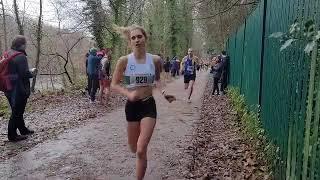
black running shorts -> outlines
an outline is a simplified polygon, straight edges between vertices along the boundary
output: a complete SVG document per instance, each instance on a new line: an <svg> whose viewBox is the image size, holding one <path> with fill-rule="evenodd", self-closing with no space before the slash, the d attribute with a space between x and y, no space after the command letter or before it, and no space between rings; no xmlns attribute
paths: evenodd
<svg viewBox="0 0 320 180"><path fill-rule="evenodd" d="M143 118L148 117L156 119L157 115L156 103L155 102L154 98L151 96L144 99L133 102L127 100L125 107L126 118L128 122L138 122L142 120Z"/></svg>
<svg viewBox="0 0 320 180"><path fill-rule="evenodd" d="M196 75L194 74L192 75L184 75L184 83L186 84L190 82L191 80L195 81L196 77Z"/></svg>

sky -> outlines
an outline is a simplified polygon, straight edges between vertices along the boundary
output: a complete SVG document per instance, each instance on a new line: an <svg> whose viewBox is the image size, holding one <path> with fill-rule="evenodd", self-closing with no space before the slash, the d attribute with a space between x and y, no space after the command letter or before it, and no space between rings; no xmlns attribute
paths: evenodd
<svg viewBox="0 0 320 180"><path fill-rule="evenodd" d="M39 15L39 0L17 0L18 6L20 11L23 11L24 7L24 1L25 3L25 9L26 17L30 17L34 19L37 19ZM52 2L55 0L42 0L43 2L43 20L45 24L49 24L53 26L58 26L58 22L55 16L55 10L53 4L52 6ZM9 11L9 13L13 14L13 0L4 0L4 4Z"/></svg>

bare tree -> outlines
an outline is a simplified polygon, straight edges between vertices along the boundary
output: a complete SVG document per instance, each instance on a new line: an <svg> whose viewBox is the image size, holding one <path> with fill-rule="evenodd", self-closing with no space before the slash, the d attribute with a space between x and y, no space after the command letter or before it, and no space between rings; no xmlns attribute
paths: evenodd
<svg viewBox="0 0 320 180"><path fill-rule="evenodd" d="M217 51L224 49L225 43L228 36L230 34L241 25L247 16L254 7L258 2L258 0L252 0L248 1L240 0L200 0L195 3L193 2L194 9L196 13L193 18L194 22L202 25L202 31L204 32L206 45L207 50L214 48Z"/></svg>
<svg viewBox="0 0 320 180"><path fill-rule="evenodd" d="M65 74L67 76L70 83L73 84L72 78L71 77L68 71L67 66L70 61L71 57L71 53L74 48L76 47L79 42L85 38L83 35L82 37L78 38L73 44L67 51L65 56L57 52L56 53L44 54L43 55L49 56L53 56L63 60L65 62L63 66L64 72L58 73L45 73L39 75L63 75Z"/></svg>
<svg viewBox="0 0 320 180"><path fill-rule="evenodd" d="M7 44L7 37L6 22L6 17L4 5L3 0L0 0L0 3L2 7L3 22L4 37L4 50L7 50L8 45Z"/></svg>
<svg viewBox="0 0 320 180"><path fill-rule="evenodd" d="M13 0L13 5L14 11L16 22L18 26L19 33L20 35L24 35L24 29L19 16L19 11L17 3L17 0Z"/></svg>
<svg viewBox="0 0 320 180"><path fill-rule="evenodd" d="M24 0L23 7L23 12L22 19L22 23L21 23L23 27L25 23L26 7L26 0Z"/></svg>
<svg viewBox="0 0 320 180"><path fill-rule="evenodd" d="M36 31L37 37L37 53L35 66L37 70L39 67L40 59L41 47L42 31L42 0L40 0L40 12L38 21L37 32ZM35 75L32 82L31 91L34 92L36 81L37 75Z"/></svg>

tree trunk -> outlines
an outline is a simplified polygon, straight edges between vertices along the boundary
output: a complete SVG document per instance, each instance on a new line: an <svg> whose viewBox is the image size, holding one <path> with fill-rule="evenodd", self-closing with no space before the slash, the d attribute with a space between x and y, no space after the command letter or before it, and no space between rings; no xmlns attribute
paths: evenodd
<svg viewBox="0 0 320 180"><path fill-rule="evenodd" d="M17 2L17 0L13 0L14 11L17 25L18 25L19 34L22 35L24 35L24 29L19 16L19 12Z"/></svg>
<svg viewBox="0 0 320 180"><path fill-rule="evenodd" d="M102 4L101 0L98 0L94 3L97 3L92 7L96 9L93 10L93 22L92 20L93 33L98 47L101 49L105 46L104 45L103 29L102 29L104 25L104 13L102 8Z"/></svg>
<svg viewBox="0 0 320 180"><path fill-rule="evenodd" d="M42 0L40 0L40 13L38 21L37 34L37 52L35 68L38 70L40 61L41 44L42 34ZM33 79L32 84L31 91L34 92L36 81L37 75L35 75Z"/></svg>
<svg viewBox="0 0 320 180"><path fill-rule="evenodd" d="M70 65L71 65L72 73L73 82L77 82L77 74L76 69L71 57L69 57Z"/></svg>
<svg viewBox="0 0 320 180"><path fill-rule="evenodd" d="M61 89L66 89L67 87L67 81L64 74L61 76L61 79L63 88ZM59 57L57 57L57 61L59 66L60 71L64 71L64 67L60 60L59 61Z"/></svg>
<svg viewBox="0 0 320 180"><path fill-rule="evenodd" d="M169 10L170 24L170 42L171 52L171 56L176 56L177 54L177 39L176 22L177 24L176 17L176 12L175 14L176 8L176 1L174 0L170 0L168 6L169 4Z"/></svg>
<svg viewBox="0 0 320 180"><path fill-rule="evenodd" d="M5 10L3 2L3 0L0 1L2 7L3 21L4 38L4 50L7 50L8 46L7 40L7 36L6 23L6 19Z"/></svg>

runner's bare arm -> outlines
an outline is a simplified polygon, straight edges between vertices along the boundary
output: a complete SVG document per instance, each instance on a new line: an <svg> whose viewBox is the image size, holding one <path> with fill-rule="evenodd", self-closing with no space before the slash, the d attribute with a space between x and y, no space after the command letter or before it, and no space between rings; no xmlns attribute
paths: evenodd
<svg viewBox="0 0 320 180"><path fill-rule="evenodd" d="M121 56L117 62L112 78L111 89L117 92L126 96L128 96L129 92L128 90L120 85L123 75L124 72L126 68L127 62L127 56L123 56L122 58Z"/></svg>
<svg viewBox="0 0 320 180"><path fill-rule="evenodd" d="M199 65L200 63L200 61L198 57L196 55L194 58L195 63Z"/></svg>
<svg viewBox="0 0 320 180"><path fill-rule="evenodd" d="M165 92L163 84L161 81L160 75L161 71L161 66L162 66L161 62L161 58L159 56L155 55L154 54L153 58L155 66L155 77L156 89L158 89L163 96L171 103L173 101L177 99L175 97L171 95L167 95Z"/></svg>
<svg viewBox="0 0 320 180"><path fill-rule="evenodd" d="M155 55L153 55L153 58L155 66L155 78L156 88L161 91L162 91L163 86L161 82L161 75L160 77L161 71L161 58L159 56Z"/></svg>
<svg viewBox="0 0 320 180"><path fill-rule="evenodd" d="M180 73L182 73L186 59L186 57L184 57L181 62L180 67Z"/></svg>

